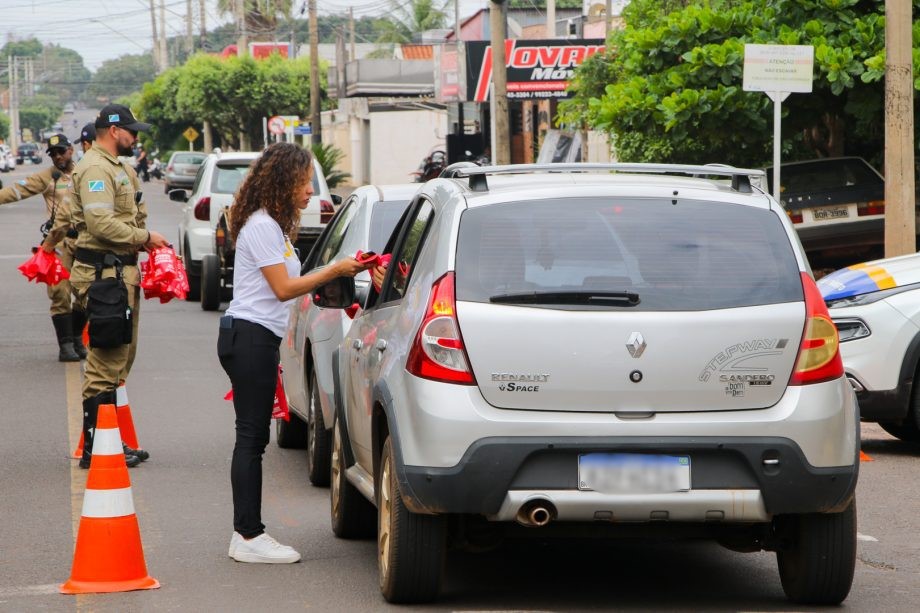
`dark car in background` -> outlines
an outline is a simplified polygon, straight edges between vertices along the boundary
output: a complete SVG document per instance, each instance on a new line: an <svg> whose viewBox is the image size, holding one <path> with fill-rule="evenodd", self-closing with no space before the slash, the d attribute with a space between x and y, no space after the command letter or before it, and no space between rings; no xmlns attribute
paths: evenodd
<svg viewBox="0 0 920 613"><path fill-rule="evenodd" d="M165 178L165 192L168 194L171 189L191 189L194 183L198 170L203 163L207 156L205 153L197 152L174 152L170 157L166 167Z"/></svg>
<svg viewBox="0 0 920 613"><path fill-rule="evenodd" d="M20 145L17 150L16 159L17 164L23 164L27 162L38 164L41 162L41 155L39 145L33 142L27 142Z"/></svg>

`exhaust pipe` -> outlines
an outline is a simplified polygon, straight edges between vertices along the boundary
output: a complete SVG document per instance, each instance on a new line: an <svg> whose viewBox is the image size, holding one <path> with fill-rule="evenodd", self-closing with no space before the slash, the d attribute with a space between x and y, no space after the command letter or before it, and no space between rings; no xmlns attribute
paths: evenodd
<svg viewBox="0 0 920 613"><path fill-rule="evenodd" d="M557 517L557 511L554 505L550 501L543 499L533 499L524 503L519 510L515 518L517 522L526 527L541 527L546 525Z"/></svg>

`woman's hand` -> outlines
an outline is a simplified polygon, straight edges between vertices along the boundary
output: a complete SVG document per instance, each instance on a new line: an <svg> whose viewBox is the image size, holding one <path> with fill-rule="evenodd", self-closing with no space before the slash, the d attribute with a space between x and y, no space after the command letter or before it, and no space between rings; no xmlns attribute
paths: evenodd
<svg viewBox="0 0 920 613"><path fill-rule="evenodd" d="M380 264L375 266L371 273L372 281L374 287L377 292L380 292L382 288L382 284L388 267L384 264Z"/></svg>
<svg viewBox="0 0 920 613"><path fill-rule="evenodd" d="M346 258L335 263L334 268L338 276L344 276L353 277L357 274L374 266L374 262L372 261L362 263L352 257L346 257Z"/></svg>

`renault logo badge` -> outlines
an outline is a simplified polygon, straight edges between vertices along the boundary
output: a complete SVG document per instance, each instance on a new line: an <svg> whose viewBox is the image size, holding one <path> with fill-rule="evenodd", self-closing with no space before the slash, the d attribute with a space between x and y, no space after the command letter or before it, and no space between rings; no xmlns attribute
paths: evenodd
<svg viewBox="0 0 920 613"><path fill-rule="evenodd" d="M634 358L640 358L646 347L646 341L640 332L633 332L629 337L626 343L626 347L630 354Z"/></svg>

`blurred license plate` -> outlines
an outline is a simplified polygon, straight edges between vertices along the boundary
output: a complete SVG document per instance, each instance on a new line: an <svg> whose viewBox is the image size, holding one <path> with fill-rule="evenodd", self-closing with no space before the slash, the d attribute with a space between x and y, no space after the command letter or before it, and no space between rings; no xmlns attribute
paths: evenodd
<svg viewBox="0 0 920 613"><path fill-rule="evenodd" d="M690 456L674 456L662 455L593 453L579 455L578 473L580 490L590 490L612 494L633 494L689 491L691 486L690 475Z"/></svg>
<svg viewBox="0 0 920 613"><path fill-rule="evenodd" d="M832 220L834 219L847 218L849 215L848 207L827 207L815 209L812 210L812 216L817 221Z"/></svg>

